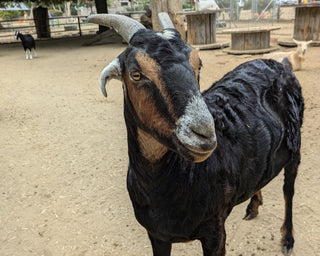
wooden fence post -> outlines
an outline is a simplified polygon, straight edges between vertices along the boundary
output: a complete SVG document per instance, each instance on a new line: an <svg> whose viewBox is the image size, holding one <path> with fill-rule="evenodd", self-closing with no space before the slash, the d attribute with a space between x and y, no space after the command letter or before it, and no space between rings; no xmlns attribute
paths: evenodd
<svg viewBox="0 0 320 256"><path fill-rule="evenodd" d="M47 38L51 36L50 34L50 30L48 13L48 9L40 6L36 8L33 8L33 16L37 33L37 37L40 38Z"/></svg>

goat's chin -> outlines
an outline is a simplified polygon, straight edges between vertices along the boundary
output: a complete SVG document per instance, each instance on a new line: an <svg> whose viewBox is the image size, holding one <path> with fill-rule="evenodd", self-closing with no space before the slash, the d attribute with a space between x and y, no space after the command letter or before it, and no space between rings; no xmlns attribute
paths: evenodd
<svg viewBox="0 0 320 256"><path fill-rule="evenodd" d="M197 153L198 154L191 153L191 154L193 158L193 162L198 163L202 162L208 159L211 155L214 150L210 151L211 152L201 154Z"/></svg>
<svg viewBox="0 0 320 256"><path fill-rule="evenodd" d="M173 141L175 141L176 149L181 156L187 160L193 162L199 163L204 161L210 157L213 152L216 148L217 145L216 140L213 145L211 145L210 149L204 150L200 148L192 146L192 145L185 144L180 141L177 139Z"/></svg>

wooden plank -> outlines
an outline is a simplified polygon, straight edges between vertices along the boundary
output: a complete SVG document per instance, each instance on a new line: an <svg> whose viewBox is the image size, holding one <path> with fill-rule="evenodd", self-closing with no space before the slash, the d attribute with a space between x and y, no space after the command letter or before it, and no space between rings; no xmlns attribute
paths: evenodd
<svg viewBox="0 0 320 256"><path fill-rule="evenodd" d="M304 17L304 29L303 36L302 40L306 41L306 39L307 41L311 30L310 25L310 13L311 9L309 8L303 8L304 15L303 19Z"/></svg>
<svg viewBox="0 0 320 256"><path fill-rule="evenodd" d="M312 40L313 38L313 34L315 29L314 26L316 18L317 11L316 8L310 8L309 16L310 14L309 21L310 31L308 35L308 40Z"/></svg>
<svg viewBox="0 0 320 256"><path fill-rule="evenodd" d="M203 44L209 44L211 43L210 38L211 34L210 19L210 14L206 14L205 16L204 14L205 22L205 36L204 40L205 39Z"/></svg>
<svg viewBox="0 0 320 256"><path fill-rule="evenodd" d="M211 43L216 43L216 13L212 13L214 14L210 14L210 28L211 32L210 33L210 43L213 44Z"/></svg>
<svg viewBox="0 0 320 256"><path fill-rule="evenodd" d="M244 34L234 33L236 34L231 34L231 49L234 50L245 50Z"/></svg>
<svg viewBox="0 0 320 256"><path fill-rule="evenodd" d="M203 34L203 32L205 24L204 25L201 19L201 16L197 15L194 16L190 16L191 22L191 28L194 32L195 36L194 41L191 43L195 44L199 44L203 43L203 38L202 40Z"/></svg>
<svg viewBox="0 0 320 256"><path fill-rule="evenodd" d="M252 27L250 28L244 28L228 29L222 31L225 33L249 33L256 32L269 31L278 30L281 28L279 27Z"/></svg>
<svg viewBox="0 0 320 256"><path fill-rule="evenodd" d="M244 50L250 50L257 49L261 49L260 46L260 33L248 33L244 34Z"/></svg>
<svg viewBox="0 0 320 256"><path fill-rule="evenodd" d="M262 49L269 48L270 46L270 32L261 32L260 35L260 49Z"/></svg>
<svg viewBox="0 0 320 256"><path fill-rule="evenodd" d="M197 15L193 17L197 17L197 21L200 22L197 24L196 35L196 44L205 44L206 42L206 15Z"/></svg>
<svg viewBox="0 0 320 256"><path fill-rule="evenodd" d="M220 10L205 10L201 11L190 11L178 12L175 14L188 16L197 15L203 15L207 14L218 13L222 11Z"/></svg>
<svg viewBox="0 0 320 256"><path fill-rule="evenodd" d="M224 52L237 55L248 54L259 54L266 53L277 50L280 48L278 47L271 47L266 49L250 50L233 50L228 48L223 50L223 52Z"/></svg>
<svg viewBox="0 0 320 256"><path fill-rule="evenodd" d="M194 44L195 38L195 31L192 26L192 22L191 17L187 17L187 42L190 44Z"/></svg>
<svg viewBox="0 0 320 256"><path fill-rule="evenodd" d="M312 40L317 41L319 40L320 22L320 7L316 7L318 8L313 8L311 9L310 24L311 28L311 32L310 36L308 40Z"/></svg>
<svg viewBox="0 0 320 256"><path fill-rule="evenodd" d="M318 8L316 18L314 24L314 29L315 27L313 34L312 40L317 41L319 41L320 39L320 8Z"/></svg>
<svg viewBox="0 0 320 256"><path fill-rule="evenodd" d="M296 24L297 24L294 38L298 40L303 40L304 24L303 9L299 8L296 8Z"/></svg>
<svg viewBox="0 0 320 256"><path fill-rule="evenodd" d="M295 12L294 27L294 31L293 38L296 39L297 39L299 35L298 36L299 26L300 23L298 22L299 10L298 8L295 8Z"/></svg>

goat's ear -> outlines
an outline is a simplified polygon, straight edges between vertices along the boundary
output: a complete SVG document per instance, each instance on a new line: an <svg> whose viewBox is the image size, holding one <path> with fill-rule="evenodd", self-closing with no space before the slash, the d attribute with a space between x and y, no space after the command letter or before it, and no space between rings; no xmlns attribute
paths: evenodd
<svg viewBox="0 0 320 256"><path fill-rule="evenodd" d="M121 81L122 81L122 71L119 59L119 57L118 57L112 61L109 65L105 67L101 73L100 80L100 87L102 92L105 97L107 97L106 86L107 83L112 79L117 79Z"/></svg>
<svg viewBox="0 0 320 256"><path fill-rule="evenodd" d="M312 40L308 41L306 43L307 45L313 42Z"/></svg>

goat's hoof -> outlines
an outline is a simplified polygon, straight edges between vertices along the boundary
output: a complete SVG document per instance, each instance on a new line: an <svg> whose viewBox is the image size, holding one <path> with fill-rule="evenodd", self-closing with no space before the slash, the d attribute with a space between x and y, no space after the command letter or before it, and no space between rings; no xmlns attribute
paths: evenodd
<svg viewBox="0 0 320 256"><path fill-rule="evenodd" d="M254 214L250 212L247 212L245 216L242 218L245 220L250 220L255 218L259 215L258 214Z"/></svg>
<svg viewBox="0 0 320 256"><path fill-rule="evenodd" d="M294 243L294 239L293 236L291 236L287 234L287 235L284 236L281 242L282 244L282 251L285 256L290 256L293 250Z"/></svg>
<svg viewBox="0 0 320 256"><path fill-rule="evenodd" d="M288 247L284 245L282 248L282 251L285 256L290 256L293 250L293 248L286 248Z"/></svg>

